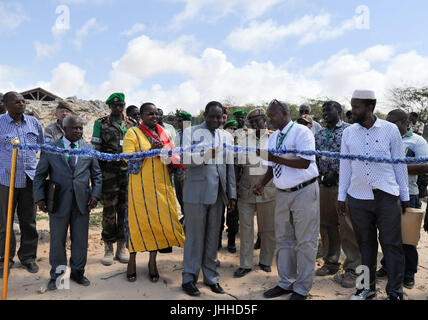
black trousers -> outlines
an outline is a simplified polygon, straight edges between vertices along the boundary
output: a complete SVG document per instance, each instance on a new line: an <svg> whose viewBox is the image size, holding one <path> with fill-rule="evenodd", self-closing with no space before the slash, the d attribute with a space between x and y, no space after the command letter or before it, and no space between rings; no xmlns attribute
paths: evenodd
<svg viewBox="0 0 428 320"><path fill-rule="evenodd" d="M22 263L34 262L36 258L38 241L38 234L36 228L36 213L37 209L33 197L33 181L27 176L25 188L15 188L14 192L13 207L13 215L16 209L19 222L21 234L20 243L20 247L18 251L18 258ZM8 206L9 188L0 184L0 261L4 262L5 245L7 218ZM16 252L16 239L15 234L12 229L10 247L10 260L12 263Z"/></svg>
<svg viewBox="0 0 428 320"><path fill-rule="evenodd" d="M71 272L82 275L84 274L85 267L87 260L89 221L89 214L82 215L79 210L75 199L73 199L72 207L70 208L69 212L58 214L52 214L49 216L50 234L50 243L49 262L51 266L50 275L52 279L56 279L64 269L58 267L67 267L66 244L66 239L69 226L70 228L71 250L70 264Z"/></svg>
<svg viewBox="0 0 428 320"><path fill-rule="evenodd" d="M368 267L370 271L370 286L371 290L375 290L376 284L376 272L378 247L377 234L377 230L379 230L379 240L385 260L385 264L388 270L388 280L386 288L386 293L403 293L402 284L404 272L404 257L402 245L401 222L401 217L402 213L399 198L379 190L374 190L374 200L361 200L348 196L348 204L352 223L359 246L360 247L362 264Z"/></svg>

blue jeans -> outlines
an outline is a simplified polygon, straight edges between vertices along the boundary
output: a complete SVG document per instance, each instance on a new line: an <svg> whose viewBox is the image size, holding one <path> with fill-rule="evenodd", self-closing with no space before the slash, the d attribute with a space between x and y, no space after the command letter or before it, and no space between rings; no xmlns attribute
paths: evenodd
<svg viewBox="0 0 428 320"><path fill-rule="evenodd" d="M404 277L414 279L414 276L416 272L417 274L418 258L418 254L417 249L415 245L411 245L403 244L403 249L405 257L405 268ZM410 197L409 206L412 208L416 208L418 203L419 197L418 195L410 195ZM385 262L384 258L382 258L381 261L382 268L386 271Z"/></svg>

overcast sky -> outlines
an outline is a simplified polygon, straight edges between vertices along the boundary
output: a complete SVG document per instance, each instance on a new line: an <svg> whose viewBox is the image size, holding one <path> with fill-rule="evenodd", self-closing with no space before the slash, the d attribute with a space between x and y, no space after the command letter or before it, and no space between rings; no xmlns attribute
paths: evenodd
<svg viewBox="0 0 428 320"><path fill-rule="evenodd" d="M64 98L74 96L85 99L106 99L111 92L125 92L128 105L151 101L168 111L183 108L195 114L211 100L228 100L240 105L267 102L275 98L299 104L309 97L318 98L330 97L348 105L353 89L371 89L376 91L380 108L387 109L386 92L394 86L428 86L428 41L426 41L428 0L403 1L391 0L361 1L289 0L61 0L23 0L19 1L0 1L0 92L15 90L21 91L40 86Z"/></svg>

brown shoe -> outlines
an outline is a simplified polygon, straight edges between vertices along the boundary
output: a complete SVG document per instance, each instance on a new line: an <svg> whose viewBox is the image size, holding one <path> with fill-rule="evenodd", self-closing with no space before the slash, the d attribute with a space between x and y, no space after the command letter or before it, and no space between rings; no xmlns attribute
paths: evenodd
<svg viewBox="0 0 428 320"><path fill-rule="evenodd" d="M356 275L354 274L350 271L347 271L343 274L340 285L345 288L355 288L356 286Z"/></svg>
<svg viewBox="0 0 428 320"><path fill-rule="evenodd" d="M332 267L325 264L320 268L321 269L316 270L315 275L318 276L324 276L336 274L338 272L338 268Z"/></svg>

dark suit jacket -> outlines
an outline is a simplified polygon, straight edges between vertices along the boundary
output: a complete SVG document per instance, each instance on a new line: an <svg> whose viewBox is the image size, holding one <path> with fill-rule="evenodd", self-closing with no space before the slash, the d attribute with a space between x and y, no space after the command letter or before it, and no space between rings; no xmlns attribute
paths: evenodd
<svg viewBox="0 0 428 320"><path fill-rule="evenodd" d="M81 214L88 214L88 201L91 196L101 200L102 182L102 174L97 159L84 156L79 156L73 173L64 155L42 152L37 168L33 186L34 198L36 203L41 200L46 200L45 189L45 183L46 179L49 175L51 181L55 183L59 186L59 202L56 206L57 210L52 214L65 215L72 208L73 198L75 196L78 208ZM79 141L79 149L93 150L93 146L88 144L83 141ZM62 138L49 144L62 148ZM90 187L91 182L92 191Z"/></svg>

